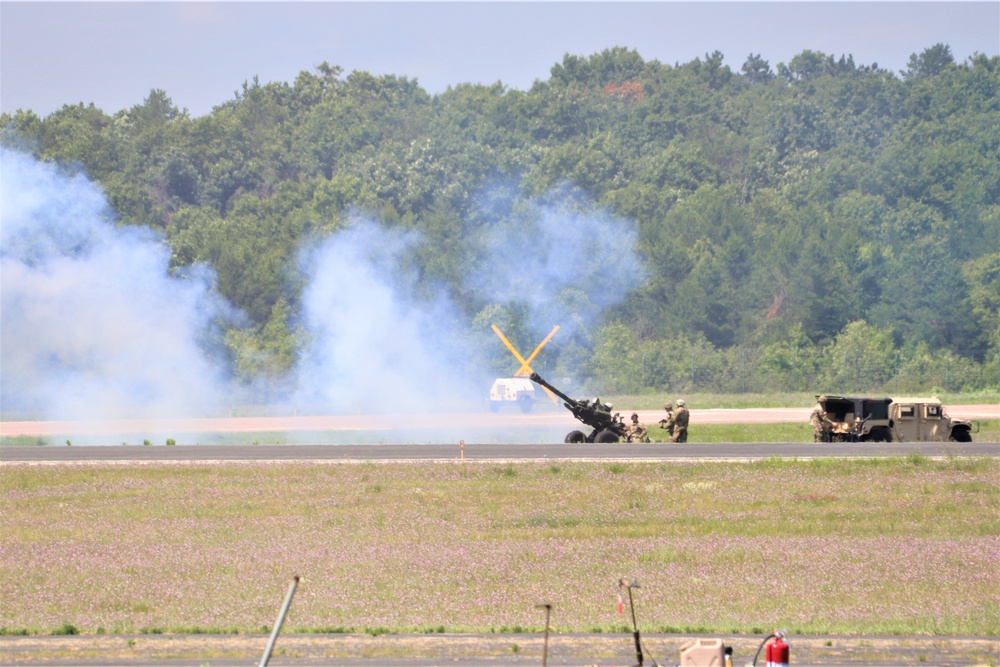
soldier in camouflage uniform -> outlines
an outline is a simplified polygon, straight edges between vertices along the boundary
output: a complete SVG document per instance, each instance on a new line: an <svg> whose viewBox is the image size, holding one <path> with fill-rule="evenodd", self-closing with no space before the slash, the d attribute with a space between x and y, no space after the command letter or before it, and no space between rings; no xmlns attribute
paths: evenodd
<svg viewBox="0 0 1000 667"><path fill-rule="evenodd" d="M637 413L632 413L631 418L631 425L626 430L626 442L631 443L648 443L649 441L647 428L639 423L639 418Z"/></svg>
<svg viewBox="0 0 1000 667"><path fill-rule="evenodd" d="M674 413L672 404L668 402L663 405L667 415L665 419L660 420L659 425L661 429L666 429L669 436L672 436L674 428L673 423L673 417Z"/></svg>
<svg viewBox="0 0 1000 667"><path fill-rule="evenodd" d="M814 442L830 442L830 430L832 423L826 415L821 403L817 403L813 409L809 419L814 431Z"/></svg>
<svg viewBox="0 0 1000 667"><path fill-rule="evenodd" d="M675 443L686 443L687 437L689 418L689 413L685 406L685 401L681 399L676 400L677 408L672 417L672 422L673 432L670 438L670 442Z"/></svg>

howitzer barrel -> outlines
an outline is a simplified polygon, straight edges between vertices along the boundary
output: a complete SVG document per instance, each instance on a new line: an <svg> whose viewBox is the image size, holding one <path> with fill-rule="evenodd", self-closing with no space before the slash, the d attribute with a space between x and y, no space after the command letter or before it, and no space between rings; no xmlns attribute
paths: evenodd
<svg viewBox="0 0 1000 667"><path fill-rule="evenodd" d="M578 406L578 402L565 394L550 384L536 372L532 372L528 379L547 389L568 404L567 407L574 407Z"/></svg>
<svg viewBox="0 0 1000 667"><path fill-rule="evenodd" d="M575 400L554 387L537 374L533 372L529 377L531 381L547 389L564 401L564 406L572 412L575 418L593 429L591 435L587 438L587 442L615 442L624 435L624 428L619 418L610 414L610 406L602 404L597 398L593 403L587 400L579 401ZM604 435L603 431L610 431L610 440L601 439Z"/></svg>

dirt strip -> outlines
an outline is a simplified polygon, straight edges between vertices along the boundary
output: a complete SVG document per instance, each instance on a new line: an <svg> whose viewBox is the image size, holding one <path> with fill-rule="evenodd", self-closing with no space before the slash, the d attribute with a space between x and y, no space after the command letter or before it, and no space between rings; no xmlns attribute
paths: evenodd
<svg viewBox="0 0 1000 667"><path fill-rule="evenodd" d="M413 667L431 665L541 665L544 638L541 634L468 634L388 635L339 634L333 635L293 634L279 636L270 665L334 665L353 666L395 665ZM0 665L247 665L259 661L267 642L267 636L181 635L142 635L130 636L92 635L61 637L0 637ZM1000 638L953 637L926 637L790 636L792 665L997 665L1000 660ZM569 635L554 633L549 640L548 665L633 665L637 662L631 634ZM646 664L679 665L681 645L696 639L719 637L734 650L734 666L750 665L764 636L730 635L673 635L653 634L641 636ZM764 666L763 651L756 662Z"/></svg>
<svg viewBox="0 0 1000 667"><path fill-rule="evenodd" d="M0 436L50 436L155 433L215 433L329 431L359 431L440 429L444 424L453 429L474 428L505 429L558 427L573 427L576 423L569 411L549 409L530 414L498 413L463 413L441 414L309 416L206 418L47 421L0 421ZM808 422L809 408L699 409L691 408L691 423L716 424L736 424ZM1000 405L964 405L947 407L948 414L955 418L968 419L1000 419ZM654 423L663 417L663 412L643 410L637 412L642 423Z"/></svg>

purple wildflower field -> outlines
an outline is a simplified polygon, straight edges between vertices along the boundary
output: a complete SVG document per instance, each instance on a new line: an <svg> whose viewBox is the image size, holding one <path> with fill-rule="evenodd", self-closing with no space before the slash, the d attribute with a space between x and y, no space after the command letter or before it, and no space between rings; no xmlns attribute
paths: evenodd
<svg viewBox="0 0 1000 667"><path fill-rule="evenodd" d="M553 603L553 627L562 632L620 631L631 619L617 614L617 580L637 578L642 587L634 592L638 618L646 631L757 632L779 626L796 633L995 634L1000 626L1000 464L984 461L914 459L877 462L641 463L259 463L39 466L6 464L1 467L0 628L46 633L68 622L83 632L260 632L272 623L293 574L303 576L285 629L291 631L361 631L379 628L394 632L540 630L545 619L536 604Z"/></svg>

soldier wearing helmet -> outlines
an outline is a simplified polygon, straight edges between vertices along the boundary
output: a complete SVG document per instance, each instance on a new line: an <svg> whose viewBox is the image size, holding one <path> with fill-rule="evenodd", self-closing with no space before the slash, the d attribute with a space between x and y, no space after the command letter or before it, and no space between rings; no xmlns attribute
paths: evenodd
<svg viewBox="0 0 1000 667"><path fill-rule="evenodd" d="M674 443L686 443L687 437L689 418L689 413L682 398L676 401L677 409L673 416L673 432L669 440Z"/></svg>
<svg viewBox="0 0 1000 667"><path fill-rule="evenodd" d="M660 420L659 425L661 429L667 429L669 437L673 435L674 427L673 419L674 417L674 412L672 402L667 402L663 405L666 412L666 418Z"/></svg>
<svg viewBox="0 0 1000 667"><path fill-rule="evenodd" d="M626 442L633 443L644 443L649 441L647 428L639 423L639 417L637 413L633 412L631 416L631 425L626 428Z"/></svg>
<svg viewBox="0 0 1000 667"><path fill-rule="evenodd" d="M830 442L833 423L828 417L822 403L818 401L810 415L810 422L813 428L814 434L814 442ZM817 397L819 400L823 397Z"/></svg>

